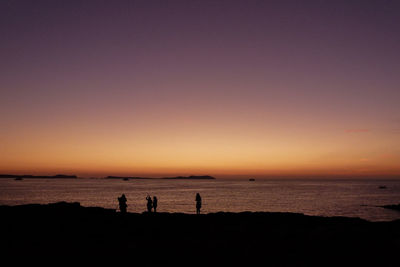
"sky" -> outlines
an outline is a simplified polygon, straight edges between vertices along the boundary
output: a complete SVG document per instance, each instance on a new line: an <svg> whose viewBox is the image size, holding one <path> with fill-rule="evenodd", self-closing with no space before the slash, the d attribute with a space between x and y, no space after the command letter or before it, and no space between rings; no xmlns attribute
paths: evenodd
<svg viewBox="0 0 400 267"><path fill-rule="evenodd" d="M348 0L322 1L207 1L42 1L2 0L0 7L0 173L33 174L76 174L83 177L100 177L108 175L126 175L133 176L212 175L216 177L327 176L363 177L370 176L400 176L400 1L393 0L359 1Z"/></svg>

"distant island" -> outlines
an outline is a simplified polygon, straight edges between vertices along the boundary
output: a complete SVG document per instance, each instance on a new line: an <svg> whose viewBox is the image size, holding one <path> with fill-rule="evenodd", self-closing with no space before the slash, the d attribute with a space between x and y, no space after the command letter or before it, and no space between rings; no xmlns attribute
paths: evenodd
<svg viewBox="0 0 400 267"><path fill-rule="evenodd" d="M161 179L180 180L210 180L215 179L217 178L207 175L203 176L186 176L168 177L155 178L141 177L132 177L114 176L107 176L106 179L121 179L125 180L136 179Z"/></svg>
<svg viewBox="0 0 400 267"><path fill-rule="evenodd" d="M216 179L216 178L211 176L205 175L207 176L186 176L188 177L183 176L171 177L165 177L160 179L184 179L199 180L203 180L203 179L207 180L212 179Z"/></svg>
<svg viewBox="0 0 400 267"><path fill-rule="evenodd" d="M69 175L59 174L51 176L35 175L20 175L4 174L0 174L0 178L5 178L24 179L38 178L45 179L74 179L78 177L75 175Z"/></svg>
<svg viewBox="0 0 400 267"><path fill-rule="evenodd" d="M131 177L115 176L108 176L104 178L107 179L121 179L125 180L132 179L152 179L154 178L140 177ZM156 177L155 179L157 179Z"/></svg>

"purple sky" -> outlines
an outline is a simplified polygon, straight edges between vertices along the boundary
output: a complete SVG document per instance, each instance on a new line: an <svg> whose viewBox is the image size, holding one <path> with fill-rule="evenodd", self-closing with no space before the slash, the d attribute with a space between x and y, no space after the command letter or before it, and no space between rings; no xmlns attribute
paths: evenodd
<svg viewBox="0 0 400 267"><path fill-rule="evenodd" d="M400 1L178 1L15 1L5 0L0 2L0 151L1 155L0 172L40 172L67 171L84 174L127 173L191 174L195 173L240 174L318 173L347 174L400 174L400 143Z"/></svg>

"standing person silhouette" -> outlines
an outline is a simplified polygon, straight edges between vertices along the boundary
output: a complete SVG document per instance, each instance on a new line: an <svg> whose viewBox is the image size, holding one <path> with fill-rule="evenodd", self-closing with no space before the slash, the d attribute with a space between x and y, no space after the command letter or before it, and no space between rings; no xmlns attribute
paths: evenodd
<svg viewBox="0 0 400 267"><path fill-rule="evenodd" d="M121 214L125 214L127 209L127 203L126 205L127 200L124 194L123 193L121 197L118 197L119 205L119 207Z"/></svg>
<svg viewBox="0 0 400 267"><path fill-rule="evenodd" d="M146 198L147 202L147 209L149 213L151 213L153 205L151 197L150 197L148 194Z"/></svg>
<svg viewBox="0 0 400 267"><path fill-rule="evenodd" d="M153 199L153 205L154 213L156 213L157 205L158 200L156 196L154 196Z"/></svg>
<svg viewBox="0 0 400 267"><path fill-rule="evenodd" d="M199 193L197 193L196 196L195 200L196 202L196 214L200 214L201 204L202 206L202 201L201 197Z"/></svg>

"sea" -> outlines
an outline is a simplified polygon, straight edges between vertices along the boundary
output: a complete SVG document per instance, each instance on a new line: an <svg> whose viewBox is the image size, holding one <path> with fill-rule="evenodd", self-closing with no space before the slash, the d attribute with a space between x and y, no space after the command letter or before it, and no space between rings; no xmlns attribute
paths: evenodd
<svg viewBox="0 0 400 267"><path fill-rule="evenodd" d="M122 194L126 195L128 207L128 212L143 213L146 209L146 195L157 196L158 200L158 212L195 213L195 193L200 193L202 200L202 213L229 212L289 212L320 216L336 216L357 217L371 221L388 221L400 219L400 212L382 208L382 205L400 204L400 180L376 180L310 179L257 180L239 179L194 180L164 180L160 179L148 180L131 180L82 178L74 179L29 179L17 180L5 178L0 180L0 205L43 204L65 201L70 202L80 202L81 206L92 207L100 207L118 210L118 203L117 198Z"/></svg>

